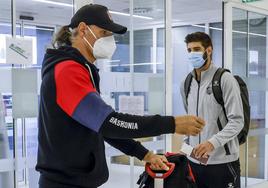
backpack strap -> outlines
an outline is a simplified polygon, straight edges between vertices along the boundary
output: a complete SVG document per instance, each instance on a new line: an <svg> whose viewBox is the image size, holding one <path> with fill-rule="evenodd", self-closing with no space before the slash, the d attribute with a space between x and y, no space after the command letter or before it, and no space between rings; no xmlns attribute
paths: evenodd
<svg viewBox="0 0 268 188"><path fill-rule="evenodd" d="M221 80L223 73L227 72L231 72L229 70L222 68L218 68L218 69L214 75L213 77L212 84L212 89L214 96L216 100L220 105L224 107L224 103L222 91L221 86Z"/></svg>
<svg viewBox="0 0 268 188"><path fill-rule="evenodd" d="M139 188L145 188L147 186L148 188L148 185L146 185L146 181L147 183L149 178L150 178L147 172L145 170L139 177L138 182L137 180L137 185L139 185Z"/></svg>
<svg viewBox="0 0 268 188"><path fill-rule="evenodd" d="M193 77L192 73L189 73L186 78L184 84L184 91L186 103L188 106L188 97L190 90L191 84Z"/></svg>
<svg viewBox="0 0 268 188"><path fill-rule="evenodd" d="M184 83L184 89L185 99L186 107L186 111L188 111L188 97L190 90L193 77L192 73L190 72L187 76ZM190 141L190 136L189 135L185 141L188 145Z"/></svg>
<svg viewBox="0 0 268 188"><path fill-rule="evenodd" d="M190 179L189 180L194 183L196 183L196 181L195 177L193 173L193 171L189 162L188 160L187 163L187 164L189 176Z"/></svg>
<svg viewBox="0 0 268 188"><path fill-rule="evenodd" d="M227 69L222 68L218 68L218 69L214 75L212 81L212 88L213 94L216 100L222 107L226 120L228 121L227 114L224 105L223 95L221 87L221 81L222 75L226 72L231 72ZM230 155L230 151L228 145L226 144L225 143L224 147L227 155ZM217 124L219 129L220 132L223 128L221 124L219 117L217 120Z"/></svg>

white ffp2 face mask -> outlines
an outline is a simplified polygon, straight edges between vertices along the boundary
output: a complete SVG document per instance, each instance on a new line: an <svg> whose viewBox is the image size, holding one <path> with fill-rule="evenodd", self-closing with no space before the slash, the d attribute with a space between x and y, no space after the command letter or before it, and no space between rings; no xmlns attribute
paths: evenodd
<svg viewBox="0 0 268 188"><path fill-rule="evenodd" d="M89 31L90 31L95 38L96 40L93 47L92 46L86 38L84 36L83 38L88 45L93 49L93 54L96 59L111 59L116 49L116 46L114 36L110 36L104 37L98 39L91 29L87 26Z"/></svg>

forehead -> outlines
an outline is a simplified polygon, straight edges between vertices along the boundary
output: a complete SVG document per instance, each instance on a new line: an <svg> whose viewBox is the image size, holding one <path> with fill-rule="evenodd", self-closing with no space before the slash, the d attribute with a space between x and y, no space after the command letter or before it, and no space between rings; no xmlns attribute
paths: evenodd
<svg viewBox="0 0 268 188"><path fill-rule="evenodd" d="M200 42L191 42L187 44L187 48L195 48L200 47L198 48L203 48L202 43Z"/></svg>

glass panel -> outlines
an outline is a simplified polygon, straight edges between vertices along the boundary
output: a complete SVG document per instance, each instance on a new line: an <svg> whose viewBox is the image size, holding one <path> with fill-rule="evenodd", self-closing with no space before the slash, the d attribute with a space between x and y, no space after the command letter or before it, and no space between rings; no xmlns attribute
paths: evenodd
<svg viewBox="0 0 268 188"><path fill-rule="evenodd" d="M0 8L1 6L0 13L0 67L5 67L10 66L5 64L6 63L6 37L11 37L12 32L11 21L11 1L9 0L2 0L0 3ZM21 28L19 24L17 24L16 27L16 35L19 36L20 34Z"/></svg>
<svg viewBox="0 0 268 188"><path fill-rule="evenodd" d="M1 16L0 21L0 66L4 66L1 64L6 63L6 50L5 39L6 35L12 36L11 35L12 30L11 25L11 16L10 18L11 13L10 8L9 9L4 11L2 10L1 9L0 18ZM7 7L11 7L11 4L9 0L3 0L5 1L1 1L0 4L1 7L5 6Z"/></svg>
<svg viewBox="0 0 268 188"><path fill-rule="evenodd" d="M247 75L247 35L242 33L235 33L233 32L233 69L233 73L238 75L245 76Z"/></svg>
<svg viewBox="0 0 268 188"><path fill-rule="evenodd" d="M243 10L237 9L233 9L233 39L232 43L233 47L233 63L232 68L233 74L241 75L242 76L246 76L247 74L247 12ZM246 176L246 161L245 154L246 156L245 149L246 145L239 147L241 148L240 152L241 172L241 176L244 177ZM242 182L242 186L245 186L245 179L241 178L242 179L241 184Z"/></svg>
<svg viewBox="0 0 268 188"><path fill-rule="evenodd" d="M238 31L247 33L248 29L247 12L247 11L235 8L233 8L232 17L233 15L233 29L234 31Z"/></svg>
<svg viewBox="0 0 268 188"><path fill-rule="evenodd" d="M0 75L0 107L0 187L7 188L13 188L14 184L13 185L14 180L13 161L13 135L12 108L11 89L10 85L4 85L7 84L11 84L11 74L10 70L5 70L7 69L2 67L6 65L2 64L6 62L6 50L5 39L6 35L11 36L11 0L1 0L0 3Z"/></svg>
<svg viewBox="0 0 268 188"><path fill-rule="evenodd" d="M253 12L249 12L249 31L251 35L254 35L259 34L261 36L265 37L267 33L267 17L264 15L258 14Z"/></svg>
<svg viewBox="0 0 268 188"><path fill-rule="evenodd" d="M266 73L267 75L266 65L267 57L266 59L267 53L266 55L267 49L267 35L266 37L267 29L267 20L266 16L261 15L254 13L249 13L249 77L252 77L267 78Z"/></svg>
<svg viewBox="0 0 268 188"><path fill-rule="evenodd" d="M97 62L97 66L100 70L101 84L101 94L103 99L109 104L117 111L120 111L120 96L130 96L134 81L132 73L134 72L131 66L130 53L130 45L130 17L129 13L130 0L108 0L94 0L94 3L101 4L108 7L111 11L111 15L114 21L128 27L128 31L123 35L115 35L115 38L117 47L111 61L107 61ZM109 177L108 181L101 187L105 188L124 187L130 187L131 178L130 173L130 158L109 145L106 143L106 152L107 160L109 171ZM125 13L125 16L119 14L121 13ZM120 6L116 5L120 4Z"/></svg>
<svg viewBox="0 0 268 188"><path fill-rule="evenodd" d="M172 101L173 115L183 115L186 113L183 104L180 92L180 87L182 83L185 79L187 75L192 69L191 65L188 62L188 54L186 44L184 41L186 36L191 33L198 32L205 32L209 33L213 41L214 48L213 51L213 63L218 66L222 66L222 56L221 35L221 31L218 31L221 26L222 16L222 1L202 1L202 3L195 1L187 1L185 0L181 1L173 0L172 3L172 41L173 59L173 92ZM183 141L181 136L173 136L172 141L172 147L173 151L178 152ZM218 30L216 31L212 30L208 31L208 25L212 27L213 26ZM212 21L219 24L209 25Z"/></svg>
<svg viewBox="0 0 268 188"><path fill-rule="evenodd" d="M139 95L144 97L144 115L150 115L159 114L164 115L165 111L165 30L162 28L162 33L158 33L160 26L163 28L165 24L165 0L151 0L147 1L139 0L134 0L134 5L133 10L135 15L144 16L144 19L134 19L134 65L135 63L134 70L135 74L134 83L134 95ZM163 153L165 149L163 144L154 145L154 143L163 143L165 140L165 136L159 137L139 139L148 149L159 153ZM144 169L143 163L136 161L137 165L135 168L133 181L136 182ZM162 39L162 46L156 42ZM145 73L143 74L137 74L139 73Z"/></svg>
<svg viewBox="0 0 268 188"><path fill-rule="evenodd" d="M258 80L265 83L267 78L267 25L267 17L263 15L234 8L233 13L233 72L243 77L248 77L247 81ZM264 130L267 126L266 120L267 114L266 110L267 102L267 91L261 87L257 90L249 85L249 96L251 108L251 117L250 134L259 135L249 137L248 142L248 153L244 153L246 145L241 146L240 155L242 174L245 177L245 168L248 164L248 179L247 183L249 186L257 184L267 179L267 170L265 167L267 164L267 137ZM246 165L245 155L248 157L248 162Z"/></svg>
<svg viewBox="0 0 268 188"><path fill-rule="evenodd" d="M188 63L187 54L187 49L186 45L184 41L186 36L191 33L199 31L204 32L205 32L205 28L194 26L189 26L184 26L176 27L172 29L173 41L173 114L185 114L185 111L183 107L183 103L181 98L180 95L180 85L192 68L191 67Z"/></svg>
<svg viewBox="0 0 268 188"><path fill-rule="evenodd" d="M142 97L144 102L143 106L143 114L149 115L156 113L163 114L164 112L165 101L164 92L164 56L164 32L158 33L159 24L163 27L165 14L164 9L164 1L150 1L134 0L133 3L133 44L131 43L130 32L128 32L122 36L116 36L117 49L111 62L103 62L100 71L101 77L102 95L104 99L107 99L107 102L112 100L116 111L120 111L120 96L138 96ZM118 182L116 177L120 174L130 174L130 170L129 166L130 162L130 158L119 153L116 153L121 156L112 157L110 161L110 180L102 187L116 187ZM112 12L113 19L126 26L130 29L130 16L128 15L123 16L118 14L118 12L128 14L130 14L130 1L96 0L95 3L106 5ZM135 168L134 176L129 176L120 181L119 187L130 187L131 181L135 183L143 169L143 164L139 160L135 159ZM158 140L163 141L163 137L159 137L157 138L152 138L138 139L142 142L147 145L153 140ZM157 45L157 40L162 39L162 45ZM133 59L130 59L131 51L133 48ZM107 68L102 69L102 67L108 67L112 67L111 69ZM114 6L119 3L120 1L120 6ZM163 147L157 151L163 150Z"/></svg>
<svg viewBox="0 0 268 188"><path fill-rule="evenodd" d="M51 46L52 39L55 28L65 25L69 24L71 17L73 13L73 0L57 0L58 4L53 1L44 1L16 0L16 8L17 22L19 26L20 35L32 39L33 51L33 63L32 67L37 68L38 73L37 74L38 78L35 81L38 86L38 94L41 80L40 67L41 69L44 54L47 48ZM27 157L27 161L28 169L23 169L18 171L18 179L19 187L24 188L37 188L38 186L39 173L36 172L35 169L37 153L37 147L38 143L37 138L38 130L37 117L33 117L31 118L24 118L16 120L18 129L18 151L19 157ZM35 93L34 101L37 105L38 101L37 93ZM23 162L20 158L18 162ZM27 16L23 18L22 16Z"/></svg>
<svg viewBox="0 0 268 188"><path fill-rule="evenodd" d="M35 159L37 155L38 141L37 143L38 138L37 137L38 133L38 129L37 124L38 123L37 118L27 118L25 123L27 128L26 127L27 144L27 156L31 158L34 157Z"/></svg>
<svg viewBox="0 0 268 188"><path fill-rule="evenodd" d="M153 68L155 64L155 62L152 62L153 48L153 30L151 29L147 29L145 30L138 30L134 31L134 72L147 73L153 73Z"/></svg>
<svg viewBox="0 0 268 188"><path fill-rule="evenodd" d="M165 30L162 28L158 28L157 31L157 38L156 59L157 73L164 73L165 69L165 62L164 64L165 60Z"/></svg>
<svg viewBox="0 0 268 188"><path fill-rule="evenodd" d="M52 42L54 30L54 27L48 27L29 25L24 25L24 33L25 37L33 39L33 51L35 55L33 64L39 68L42 66L42 62L43 60L44 54L47 48L51 48L52 46L51 44Z"/></svg>
<svg viewBox="0 0 268 188"><path fill-rule="evenodd" d="M247 76L247 12L243 10L237 9L233 9L233 65L232 70L233 68L233 73L242 76Z"/></svg>
<svg viewBox="0 0 268 188"><path fill-rule="evenodd" d="M250 93L251 115L251 130L259 131L260 136L250 137L249 140L248 166L249 172L248 170L249 179L248 184L255 184L259 181L267 180L267 176L264 175L267 174L267 168L265 168L267 161L267 142L267 136L263 135L263 130L268 127L266 120L267 114L266 110L267 102L267 91L257 91L251 90ZM251 12L248 12L249 35L248 36L249 43L248 54L248 73L249 79L267 79L267 52L268 48L267 43L267 16Z"/></svg>
<svg viewBox="0 0 268 188"><path fill-rule="evenodd" d="M13 180L14 178L14 174L13 176L14 172L12 171L8 171L10 172L0 172L0 187L7 188L13 188L14 186Z"/></svg>
<svg viewBox="0 0 268 188"><path fill-rule="evenodd" d="M130 72L129 59L130 58L129 55L130 50L129 45L129 31L123 35L115 35L115 38L117 47L114 55L113 56L111 61L109 65L108 61L106 65L111 72ZM110 64L110 68L109 66Z"/></svg>
<svg viewBox="0 0 268 188"><path fill-rule="evenodd" d="M265 172L267 169L265 168L266 160L267 151L268 150L264 149L266 144L267 139L267 135L262 135L260 136L253 136L248 138L248 176L247 183L248 187L258 187L258 184L260 187L266 187L265 185L261 186L260 182L261 183L267 181L267 179L265 179ZM245 177L244 171L245 173L245 166L243 162L241 162L245 160L245 154L244 156L245 149L245 145L240 146L240 157L242 174L240 175L244 176L241 178L242 182L242 187L246 187L244 182L245 180L244 175Z"/></svg>
<svg viewBox="0 0 268 188"><path fill-rule="evenodd" d="M210 32L210 36L212 40L213 45L213 49L212 60L214 64L218 67L222 67L222 48L223 50L222 43L222 24L221 22L219 23L213 23L209 24Z"/></svg>
<svg viewBox="0 0 268 188"><path fill-rule="evenodd" d="M13 171L8 170L13 168L13 134L12 119L11 117L11 122L8 121L9 117L8 118L8 113L10 101L4 97L0 94L0 163L4 163L1 165L0 172L0 186L3 187L11 188L11 185L13 185ZM9 162L6 161L8 158Z"/></svg>

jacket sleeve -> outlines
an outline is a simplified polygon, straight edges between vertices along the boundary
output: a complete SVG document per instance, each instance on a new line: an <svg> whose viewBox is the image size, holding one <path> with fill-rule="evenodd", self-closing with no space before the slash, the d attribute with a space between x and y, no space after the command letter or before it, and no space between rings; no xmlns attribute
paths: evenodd
<svg viewBox="0 0 268 188"><path fill-rule="evenodd" d="M105 141L112 146L117 149L124 153L124 154L129 155L135 157L136 157L140 160L143 160L145 156L149 151L139 142L131 139L118 139L104 138Z"/></svg>
<svg viewBox="0 0 268 188"><path fill-rule="evenodd" d="M73 61L65 61L56 65L54 74L55 78L57 103L61 109L71 117L82 125L108 138L119 138L123 139L128 138L133 138L155 136L162 134L171 133L175 133L175 121L173 116L162 116L158 115L150 116L138 116L127 114L117 113L108 105L104 102L94 87L90 79L89 72L85 67Z"/></svg>
<svg viewBox="0 0 268 188"><path fill-rule="evenodd" d="M219 148L217 147L223 146L228 142L236 137L240 132L243 128L244 122L243 108L242 101L240 94L240 89L238 83L232 74L228 72L226 72L222 75L221 84L225 108L228 121L226 125L222 130L212 137L212 138L208 140L213 144L214 148Z"/></svg>

